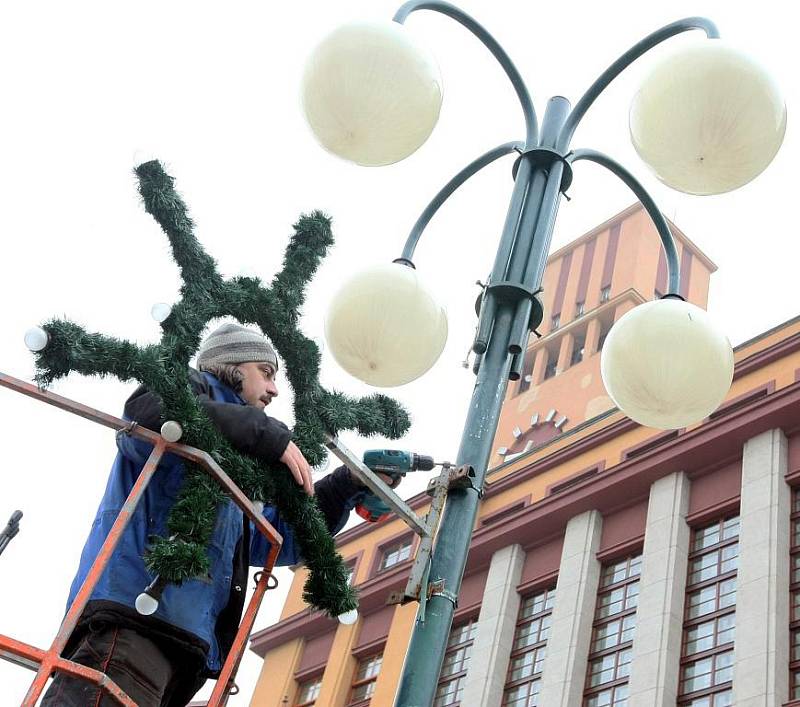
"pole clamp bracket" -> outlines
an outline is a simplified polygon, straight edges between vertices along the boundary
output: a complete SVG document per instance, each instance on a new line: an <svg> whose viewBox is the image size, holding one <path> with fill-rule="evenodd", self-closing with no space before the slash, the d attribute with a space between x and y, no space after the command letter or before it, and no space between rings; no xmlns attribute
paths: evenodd
<svg viewBox="0 0 800 707"><path fill-rule="evenodd" d="M483 497L483 490L477 487L475 483L475 473L474 469L471 465L465 464L457 467L450 471L448 479L448 489L471 489L477 492L479 498Z"/></svg>
<svg viewBox="0 0 800 707"><path fill-rule="evenodd" d="M434 596L442 596L453 604L454 608L457 608L458 604L458 600L456 595L445 588L446 583L445 579L441 579L430 582L428 586L428 600Z"/></svg>
<svg viewBox="0 0 800 707"><path fill-rule="evenodd" d="M541 296L543 288L532 289L522 284L504 280L484 286L482 291L477 298L475 304L476 315L480 318L480 312L483 300L490 291L500 302L509 302L513 304L524 299L530 299L532 304L529 320L529 329L534 332L544 319L544 309Z"/></svg>
<svg viewBox="0 0 800 707"><path fill-rule="evenodd" d="M573 180L573 174L571 165L568 156L549 148L537 147L530 150L522 151L518 150L519 156L515 161L512 167L512 175L515 180L521 159L528 159L534 168L541 168L548 171L554 163L559 162L563 163L563 171L559 189L561 193L566 193Z"/></svg>

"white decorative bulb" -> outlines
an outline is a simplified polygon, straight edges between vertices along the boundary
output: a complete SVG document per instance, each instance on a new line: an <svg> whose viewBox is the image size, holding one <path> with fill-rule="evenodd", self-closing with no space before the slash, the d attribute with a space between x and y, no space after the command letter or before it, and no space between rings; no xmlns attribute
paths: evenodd
<svg viewBox="0 0 800 707"><path fill-rule="evenodd" d="M337 617L340 623L344 625L350 625L355 624L359 617L358 611L355 608Z"/></svg>
<svg viewBox="0 0 800 707"><path fill-rule="evenodd" d="M413 269L404 265L392 263L374 266L351 276L333 297L325 320L325 333L328 346L336 361L347 372L366 383L380 387L392 387L409 383L429 370L440 356L447 338L447 317L443 308L438 305Z"/></svg>
<svg viewBox="0 0 800 707"><path fill-rule="evenodd" d="M730 47L717 38L677 50L664 58L650 71L633 100L630 112L630 132L635 149L660 180L676 190L697 195L719 194L733 190L752 180L769 165L782 144L787 122L786 106L780 90L767 71L747 55Z"/></svg>
<svg viewBox="0 0 800 707"><path fill-rule="evenodd" d="M147 616L152 615L158 608L160 602L145 592L141 592L137 597L135 601L135 608L139 614Z"/></svg>
<svg viewBox="0 0 800 707"><path fill-rule="evenodd" d="M164 303L156 303L151 308L151 316L156 322L160 323L166 320L169 316L172 309L171 305Z"/></svg>
<svg viewBox="0 0 800 707"><path fill-rule="evenodd" d="M438 119L442 98L442 82L437 64L424 46L417 41L403 24L385 22L357 22L341 26L325 38L313 51L307 62L302 84L302 105L310 127L324 148L343 158L365 166L378 166L398 162L416 151L430 135Z"/></svg>
<svg viewBox="0 0 800 707"><path fill-rule="evenodd" d="M730 389L734 366L733 350L727 338L714 327L706 312L695 305L676 299L662 299L639 305L622 316L611 329L602 350L601 373L607 392L619 408L633 420L643 425L661 429L678 429L701 421L718 407Z"/></svg>
<svg viewBox="0 0 800 707"><path fill-rule="evenodd" d="M32 327L25 332L24 339L25 344L30 351L35 352L43 350L49 342L49 336L47 332L40 327Z"/></svg>
<svg viewBox="0 0 800 707"><path fill-rule="evenodd" d="M163 438L168 442L172 443L176 442L182 437L183 431L181 425L175 421L167 421L162 424L160 432Z"/></svg>
<svg viewBox="0 0 800 707"><path fill-rule="evenodd" d="M264 505L263 501L253 501L252 504L257 514L262 514L264 509Z"/></svg>

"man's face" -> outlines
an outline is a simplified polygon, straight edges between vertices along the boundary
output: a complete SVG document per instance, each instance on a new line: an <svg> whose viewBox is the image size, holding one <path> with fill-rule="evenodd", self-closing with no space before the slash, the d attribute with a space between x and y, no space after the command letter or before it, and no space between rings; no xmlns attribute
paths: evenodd
<svg viewBox="0 0 800 707"><path fill-rule="evenodd" d="M237 365L238 370L243 374L242 389L239 395L247 404L263 409L267 406L278 393L275 381L275 370L271 364L263 362L246 362Z"/></svg>

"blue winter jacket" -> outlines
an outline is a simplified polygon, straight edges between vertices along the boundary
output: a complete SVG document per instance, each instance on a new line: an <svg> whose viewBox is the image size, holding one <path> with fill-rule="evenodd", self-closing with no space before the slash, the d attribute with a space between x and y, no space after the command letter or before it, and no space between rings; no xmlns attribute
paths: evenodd
<svg viewBox="0 0 800 707"><path fill-rule="evenodd" d="M241 576L232 587L232 579L244 551L244 565L263 566L270 546L250 521L246 530L242 513L232 500L221 501L208 551L211 563L209 576L189 579L180 586L168 585L164 591L157 610L151 617L141 617L135 611L135 599L153 580L143 561L149 537L154 535L167 536L167 518L183 484L184 466L180 457L168 453L162 460L92 595L84 615L84 622L100 615L107 621L109 613L120 622L153 629L155 634L191 644L205 655L206 671L212 675L219 670L229 646L219 646L217 622L229 601L238 605L237 625L244 599ZM100 506L81 556L80 565L69 594L68 607L77 593L152 449L152 445L122 433L117 436L118 450ZM261 417L280 428L261 430L265 449L273 449L271 456L281 456L291 433L281 423L248 406L246 410L229 407L246 405L238 395L209 373L198 374L193 371L195 391L212 418L224 433L226 422L231 423L230 413L248 416L252 424L261 427ZM337 532L345 522L362 491L342 468L316 484L318 500L332 533ZM265 506L263 515L283 537L283 543L276 565L292 565L300 560L292 529L282 520L274 507ZM238 419L246 437L256 434ZM243 533L250 537L249 548L241 548ZM152 428L158 424L154 419L138 422ZM221 423L214 416L218 414L227 415ZM145 391L159 406L160 402L154 395ZM241 601L237 602L233 595L241 592ZM274 443L275 435L286 437Z"/></svg>

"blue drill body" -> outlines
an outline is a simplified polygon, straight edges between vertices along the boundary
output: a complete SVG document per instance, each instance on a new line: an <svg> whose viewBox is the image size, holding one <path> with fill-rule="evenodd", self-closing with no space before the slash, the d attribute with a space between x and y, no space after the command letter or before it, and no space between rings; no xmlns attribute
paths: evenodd
<svg viewBox="0 0 800 707"><path fill-rule="evenodd" d="M394 487L408 471L422 470L426 471L434 468L435 463L432 457L402 450L382 449L372 449L364 452L363 457L364 465L374 472L380 472L391 477ZM356 507L356 512L370 522L378 522L388 517L392 510L387 505L371 492L367 490L363 499Z"/></svg>

